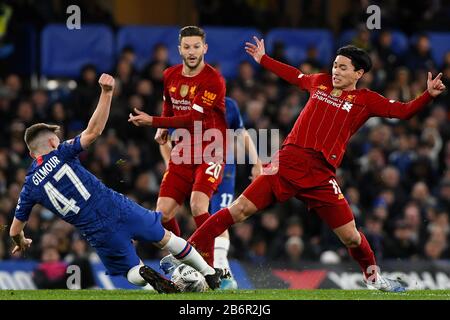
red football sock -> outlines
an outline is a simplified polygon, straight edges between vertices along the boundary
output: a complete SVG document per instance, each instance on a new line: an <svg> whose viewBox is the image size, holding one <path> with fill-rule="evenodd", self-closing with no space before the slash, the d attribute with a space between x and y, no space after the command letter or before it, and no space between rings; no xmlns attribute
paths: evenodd
<svg viewBox="0 0 450 320"><path fill-rule="evenodd" d="M206 261L209 265L213 266L214 258L214 241L216 237L220 235L232 225L235 223L232 217L228 208L225 208L220 210L216 213L208 218L202 225L200 228L198 228L188 240L201 254Z"/></svg>
<svg viewBox="0 0 450 320"><path fill-rule="evenodd" d="M201 214L197 216L194 216L194 218L197 228L199 228L210 216L211 215L207 212L202 214Z"/></svg>
<svg viewBox="0 0 450 320"><path fill-rule="evenodd" d="M170 220L162 224L164 228L170 231L174 234L179 237L181 236L181 233L179 225L175 217Z"/></svg>
<svg viewBox="0 0 450 320"><path fill-rule="evenodd" d="M348 251L351 257L356 260L359 264L366 278L366 279L373 275L376 271L375 266L376 268L376 260L373 252L366 238L362 232L359 232L361 237L361 242L359 246L354 248L348 248Z"/></svg>

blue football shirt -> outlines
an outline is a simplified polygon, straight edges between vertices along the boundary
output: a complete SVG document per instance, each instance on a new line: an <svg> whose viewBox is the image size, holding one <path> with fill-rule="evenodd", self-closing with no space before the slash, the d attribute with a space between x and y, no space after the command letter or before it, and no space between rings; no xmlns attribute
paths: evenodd
<svg viewBox="0 0 450 320"><path fill-rule="evenodd" d="M80 141L80 135L72 139L61 143L56 150L36 159L28 170L15 212L15 217L22 221L27 221L32 208L36 204L40 204L69 223L77 227L84 235L101 230L113 231L116 223L120 221L122 212L126 212L132 205L131 200L107 187L97 178L82 166L78 158L79 153L83 151Z"/></svg>

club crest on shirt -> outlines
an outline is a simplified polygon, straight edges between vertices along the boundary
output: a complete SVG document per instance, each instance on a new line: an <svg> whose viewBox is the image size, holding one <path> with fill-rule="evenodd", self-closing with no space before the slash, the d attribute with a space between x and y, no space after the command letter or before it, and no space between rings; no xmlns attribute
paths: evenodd
<svg viewBox="0 0 450 320"><path fill-rule="evenodd" d="M183 85L185 84L181 85L180 90L180 94L182 98L183 96L183 98L188 94L189 90L189 86L187 85Z"/></svg>
<svg viewBox="0 0 450 320"><path fill-rule="evenodd" d="M342 94L342 90L338 89L333 89L330 94L333 96L338 97L340 97Z"/></svg>
<svg viewBox="0 0 450 320"><path fill-rule="evenodd" d="M195 97L196 87L197 86L192 86L194 87L190 87L189 92L189 98L192 99Z"/></svg>

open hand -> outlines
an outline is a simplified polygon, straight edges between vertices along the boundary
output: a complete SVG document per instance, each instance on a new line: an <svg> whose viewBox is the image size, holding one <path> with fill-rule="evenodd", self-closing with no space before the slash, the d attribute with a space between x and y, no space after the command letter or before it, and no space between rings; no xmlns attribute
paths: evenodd
<svg viewBox="0 0 450 320"><path fill-rule="evenodd" d="M432 79L432 75L431 72L428 72L427 89L429 93L432 97L436 97L443 92L446 88L441 79L443 73L439 73L435 78L436 79Z"/></svg>
<svg viewBox="0 0 450 320"><path fill-rule="evenodd" d="M248 42L245 43L245 48L246 52L254 58L257 63L260 63L260 61L262 57L265 53L264 39L259 40L255 35L253 38L255 41L256 45L252 43Z"/></svg>

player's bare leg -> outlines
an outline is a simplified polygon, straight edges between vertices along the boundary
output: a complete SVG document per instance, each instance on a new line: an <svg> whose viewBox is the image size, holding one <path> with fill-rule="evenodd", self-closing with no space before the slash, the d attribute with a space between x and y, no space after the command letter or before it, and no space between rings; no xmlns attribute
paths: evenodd
<svg viewBox="0 0 450 320"><path fill-rule="evenodd" d="M170 231L174 233L175 235L180 236L181 232L177 221L175 217L176 213L176 208L179 206L175 199L168 197L159 197L157 201L156 211L162 212L162 223L165 228Z"/></svg>
<svg viewBox="0 0 450 320"><path fill-rule="evenodd" d="M206 194L204 192L198 191L193 191L191 194L190 202L191 212L194 218L197 228L199 228L210 216L209 212L208 211L210 201L210 197Z"/></svg>
<svg viewBox="0 0 450 320"><path fill-rule="evenodd" d="M350 256L358 262L364 275L364 280L368 287L390 292L401 292L405 291L404 285L401 281L389 279L381 276L379 269L376 264L376 260L373 252L368 242L363 233L357 230L354 219L353 220L333 230L339 238L348 249Z"/></svg>

